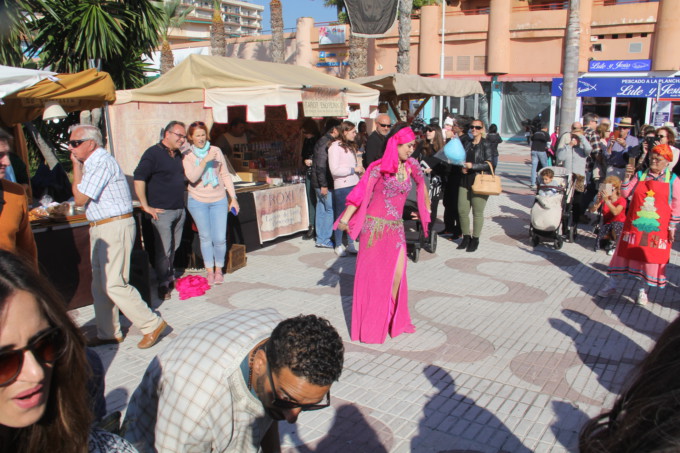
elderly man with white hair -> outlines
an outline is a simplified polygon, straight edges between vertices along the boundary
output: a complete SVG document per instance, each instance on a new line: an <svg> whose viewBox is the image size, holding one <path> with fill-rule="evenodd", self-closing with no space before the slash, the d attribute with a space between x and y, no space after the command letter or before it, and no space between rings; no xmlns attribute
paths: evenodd
<svg viewBox="0 0 680 453"><path fill-rule="evenodd" d="M387 135L390 131L392 126L390 117L386 114L381 114L376 117L375 124L376 128L373 133L369 135L365 148L363 167L366 168L373 162L381 158L384 151Z"/></svg>

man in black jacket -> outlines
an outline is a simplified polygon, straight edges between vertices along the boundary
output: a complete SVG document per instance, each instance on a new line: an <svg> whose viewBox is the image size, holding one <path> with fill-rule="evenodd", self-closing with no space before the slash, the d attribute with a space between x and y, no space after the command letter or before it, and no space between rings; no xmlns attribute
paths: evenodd
<svg viewBox="0 0 680 453"><path fill-rule="evenodd" d="M548 145L550 142L550 136L548 133L548 129L547 125L542 127L539 131L535 132L531 138L531 159L532 163L531 178L531 189L534 190L536 186L536 180L539 160L542 168L547 166L547 153Z"/></svg>
<svg viewBox="0 0 680 453"><path fill-rule="evenodd" d="M364 160L363 164L365 169L373 162L382 158L386 141L386 137L390 131L392 126L391 121L389 116L385 114L379 114L375 121L376 128L369 136L365 147Z"/></svg>
<svg viewBox="0 0 680 453"><path fill-rule="evenodd" d="M339 135L338 127L341 123L336 119L330 119L326 124L326 132L316 143L314 150L312 169L312 186L315 190L317 199L315 224L316 232L316 247L333 249L334 245L331 239L334 219L332 198L333 180L328 167L328 148L332 142L336 140Z"/></svg>

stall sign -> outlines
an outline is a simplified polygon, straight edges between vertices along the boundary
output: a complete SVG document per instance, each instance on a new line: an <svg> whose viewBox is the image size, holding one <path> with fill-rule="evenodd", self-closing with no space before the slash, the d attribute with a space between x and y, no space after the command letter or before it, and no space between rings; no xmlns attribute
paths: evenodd
<svg viewBox="0 0 680 453"><path fill-rule="evenodd" d="M336 89L317 87L312 88L307 88L302 91L302 100L305 116L310 117L344 117L346 114L346 101L343 93Z"/></svg>
<svg viewBox="0 0 680 453"><path fill-rule="evenodd" d="M257 191L253 192L258 229L261 243L275 239L278 237L308 230L309 221L305 184L292 184L281 187Z"/></svg>
<svg viewBox="0 0 680 453"><path fill-rule="evenodd" d="M651 60L647 59L645 60L591 60L589 63L589 72L619 72L642 71L647 71L651 70Z"/></svg>
<svg viewBox="0 0 680 453"><path fill-rule="evenodd" d="M600 78L588 77L578 78L577 96L582 97L624 97L655 98L680 99L680 78L656 78L648 77L610 78L604 77ZM554 78L552 84L552 95L560 97L562 94L563 78Z"/></svg>

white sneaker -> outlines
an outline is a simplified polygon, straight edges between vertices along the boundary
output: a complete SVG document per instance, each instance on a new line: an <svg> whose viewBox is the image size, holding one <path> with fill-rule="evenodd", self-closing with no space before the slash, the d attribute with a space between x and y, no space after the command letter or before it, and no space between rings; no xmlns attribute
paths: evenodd
<svg viewBox="0 0 680 453"><path fill-rule="evenodd" d="M335 248L335 252L337 256L342 257L348 256L344 246L340 245Z"/></svg>
<svg viewBox="0 0 680 453"><path fill-rule="evenodd" d="M615 252L615 247L610 248L607 252L608 257L609 256L613 256Z"/></svg>
<svg viewBox="0 0 680 453"><path fill-rule="evenodd" d="M604 288L599 291L598 290L597 296L605 298L614 296L618 294L618 289L610 283Z"/></svg>
<svg viewBox="0 0 680 453"><path fill-rule="evenodd" d="M356 247L354 242L349 242L348 245L345 250L349 253L354 255L358 254L358 250Z"/></svg>
<svg viewBox="0 0 680 453"><path fill-rule="evenodd" d="M636 300L636 304L642 306L644 306L648 304L648 297L644 288L640 288L638 291L638 295Z"/></svg>

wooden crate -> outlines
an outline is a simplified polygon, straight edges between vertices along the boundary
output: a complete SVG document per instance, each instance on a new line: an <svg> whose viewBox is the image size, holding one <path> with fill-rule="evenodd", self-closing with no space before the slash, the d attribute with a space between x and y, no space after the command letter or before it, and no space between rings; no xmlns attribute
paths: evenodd
<svg viewBox="0 0 680 453"><path fill-rule="evenodd" d="M233 244L229 249L227 256L226 271L228 273L232 273L241 268L246 266L247 262L246 250L246 246L243 244Z"/></svg>

